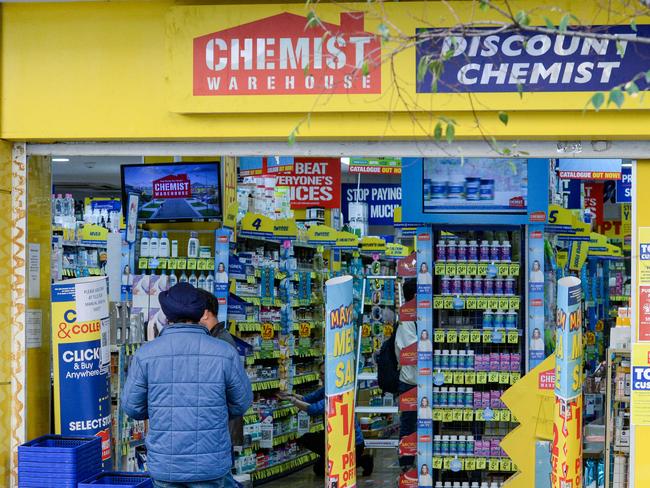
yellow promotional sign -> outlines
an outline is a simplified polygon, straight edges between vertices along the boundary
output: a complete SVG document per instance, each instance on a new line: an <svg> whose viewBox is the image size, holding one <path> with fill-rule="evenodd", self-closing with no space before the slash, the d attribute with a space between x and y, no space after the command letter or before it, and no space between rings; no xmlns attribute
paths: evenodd
<svg viewBox="0 0 650 488"><path fill-rule="evenodd" d="M261 214L247 213L243 218L241 224L241 234L250 236L269 237L273 236L273 221L267 217Z"/></svg>
<svg viewBox="0 0 650 488"><path fill-rule="evenodd" d="M296 224L294 220L290 219L283 219L279 220L273 221L273 234L276 239L289 240L294 240L297 238L298 232Z"/></svg>
<svg viewBox="0 0 650 488"><path fill-rule="evenodd" d="M571 243L569 255L569 269L573 271L580 271L585 263L588 256L590 246L588 241L575 241Z"/></svg>
<svg viewBox="0 0 650 488"><path fill-rule="evenodd" d="M323 225L317 225L309 228L307 234L307 239L309 243L320 245L335 245L337 238L337 231L330 227Z"/></svg>
<svg viewBox="0 0 650 488"><path fill-rule="evenodd" d="M650 343L634 343L632 348L631 395L631 421L632 425L650 425Z"/></svg>
<svg viewBox="0 0 650 488"><path fill-rule="evenodd" d="M567 401L556 396L554 410L554 437L551 447L551 463L552 467L551 480L551 488L581 488L583 479L582 452L582 394L574 399Z"/></svg>
<svg viewBox="0 0 650 488"><path fill-rule="evenodd" d="M386 244L385 240L377 237L368 236L361 239L360 243L360 247L361 251L368 252L386 252Z"/></svg>
<svg viewBox="0 0 650 488"><path fill-rule="evenodd" d="M390 257L406 257L411 253L408 247L400 244L392 243L386 243L386 255Z"/></svg>
<svg viewBox="0 0 650 488"><path fill-rule="evenodd" d="M617 257L622 257L622 252L620 247L608 243L608 238L604 235L596 233L592 233L590 237L588 254L591 256L606 257L616 258Z"/></svg>
<svg viewBox="0 0 650 488"><path fill-rule="evenodd" d="M235 201L229 205L226 209L223 220L223 227L233 230L237 229L236 228L236 221L238 213L238 203L239 202Z"/></svg>
<svg viewBox="0 0 650 488"><path fill-rule="evenodd" d="M563 269L567 264L569 260L568 251L566 250L558 250L556 258L557 264L559 267Z"/></svg>
<svg viewBox="0 0 650 488"><path fill-rule="evenodd" d="M623 250L631 250L632 231L631 208L631 204L621 204L621 232L623 239Z"/></svg>
<svg viewBox="0 0 650 488"><path fill-rule="evenodd" d="M348 232L341 231L337 233L336 240L336 247L342 249L358 249L359 242L359 238L355 234Z"/></svg>
<svg viewBox="0 0 650 488"><path fill-rule="evenodd" d="M106 242L108 234L108 230L105 228L98 225L90 224L85 224L81 230L79 236L79 240L83 243L97 243Z"/></svg>
<svg viewBox="0 0 650 488"><path fill-rule="evenodd" d="M638 227L638 234L639 240L638 240L640 252L638 262L638 280L640 285L650 285L650 227Z"/></svg>
<svg viewBox="0 0 650 488"><path fill-rule="evenodd" d="M588 240L591 229L591 225L582 222L577 211L566 209L558 205L549 205L548 219L544 229L549 233L558 234L561 239L570 240Z"/></svg>

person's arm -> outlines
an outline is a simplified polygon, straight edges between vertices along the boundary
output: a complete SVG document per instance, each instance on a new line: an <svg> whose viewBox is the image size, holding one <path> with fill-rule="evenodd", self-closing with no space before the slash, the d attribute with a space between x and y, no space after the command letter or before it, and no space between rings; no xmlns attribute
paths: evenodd
<svg viewBox="0 0 650 488"><path fill-rule="evenodd" d="M243 416L253 402L253 395L250 381L240 360L236 351L228 347L230 353L226 362L226 396L228 405L229 415L233 417Z"/></svg>
<svg viewBox="0 0 650 488"><path fill-rule="evenodd" d="M136 353L131 364L126 382L122 392L121 401L122 410L131 418L138 420L144 420L148 419L147 399L148 395L148 387L147 378Z"/></svg>
<svg viewBox="0 0 650 488"><path fill-rule="evenodd" d="M325 400L324 398L320 400L313 403L308 403L294 398L292 402L299 410L306 412L311 416L315 416L323 414L325 409Z"/></svg>
<svg viewBox="0 0 650 488"><path fill-rule="evenodd" d="M323 400L325 396L324 392L324 388L320 388L306 395L302 396L301 400L309 404L319 402L317 401Z"/></svg>

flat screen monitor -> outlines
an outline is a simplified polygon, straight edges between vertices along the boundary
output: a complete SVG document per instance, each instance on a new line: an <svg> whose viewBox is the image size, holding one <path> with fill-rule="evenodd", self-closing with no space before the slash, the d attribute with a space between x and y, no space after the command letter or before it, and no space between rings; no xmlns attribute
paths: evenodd
<svg viewBox="0 0 650 488"><path fill-rule="evenodd" d="M135 194L139 196L138 220L148 222L219 221L222 216L221 201L220 162L201 162L199 163L175 163L132 165L121 165L123 209L128 207L128 195Z"/></svg>

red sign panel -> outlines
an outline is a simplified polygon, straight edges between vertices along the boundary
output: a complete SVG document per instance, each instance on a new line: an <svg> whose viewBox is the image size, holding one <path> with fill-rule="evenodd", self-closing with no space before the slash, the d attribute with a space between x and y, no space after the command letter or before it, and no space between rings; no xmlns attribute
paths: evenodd
<svg viewBox="0 0 650 488"><path fill-rule="evenodd" d="M399 396L399 407L400 411L417 411L417 386L412 388Z"/></svg>
<svg viewBox="0 0 650 488"><path fill-rule="evenodd" d="M403 277L415 277L417 273L416 274L417 255L415 251L408 256L398 260L397 263L397 270L398 276Z"/></svg>
<svg viewBox="0 0 650 488"><path fill-rule="evenodd" d="M400 439L399 444L399 450L398 452L399 456L415 456L417 453L417 433L413 433Z"/></svg>
<svg viewBox="0 0 650 488"><path fill-rule="evenodd" d="M340 14L340 25L319 21L317 25L307 27L308 18L290 13L283 13L195 38L193 44L193 96L329 94L381 94L381 40L373 33L364 31L364 13L346 12Z"/></svg>
<svg viewBox="0 0 650 488"><path fill-rule="evenodd" d="M640 341L650 341L650 286L639 286L639 317L638 324L639 322L638 339Z"/></svg>
<svg viewBox="0 0 650 488"><path fill-rule="evenodd" d="M417 342L416 342L400 350L399 364L403 366L413 366L417 365ZM400 395L400 399L402 398Z"/></svg>
<svg viewBox="0 0 650 488"><path fill-rule="evenodd" d="M602 183L584 182L584 206L585 210L589 210L594 217L595 222L599 225L602 225L603 221L604 190L604 184Z"/></svg>
<svg viewBox="0 0 650 488"><path fill-rule="evenodd" d="M291 194L291 208L321 207L326 208L340 208L341 194L341 164L339 158L295 158L293 167L291 171L278 174L276 178L276 185L289 187Z"/></svg>
<svg viewBox="0 0 650 488"><path fill-rule="evenodd" d="M191 182L186 174L179 174L177 175L170 175L153 181L153 198L160 199L187 198L191 198Z"/></svg>
<svg viewBox="0 0 650 488"><path fill-rule="evenodd" d="M541 390L554 390L555 386L555 382L556 378L554 369L550 369L539 373L538 380L538 388Z"/></svg>
<svg viewBox="0 0 650 488"><path fill-rule="evenodd" d="M399 319L401 322L412 321L417 321L416 301L414 297L413 299L409 301L404 303L400 308L399 313Z"/></svg>

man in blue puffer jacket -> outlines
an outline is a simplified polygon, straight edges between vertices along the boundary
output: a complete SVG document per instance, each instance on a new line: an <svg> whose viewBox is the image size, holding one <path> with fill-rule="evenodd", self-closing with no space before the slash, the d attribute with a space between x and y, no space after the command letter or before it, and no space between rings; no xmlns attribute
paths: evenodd
<svg viewBox="0 0 650 488"><path fill-rule="evenodd" d="M253 396L250 383L236 350L228 344L210 336L209 330L200 324L208 311L205 296L188 283L179 283L159 296L161 307L171 325L165 327L159 337L141 347L133 358L122 394L122 408L127 415L138 420L149 419L149 431L146 439L148 468L157 488L222 488L231 475L231 442L228 427L228 417L242 416L252 404Z"/></svg>

